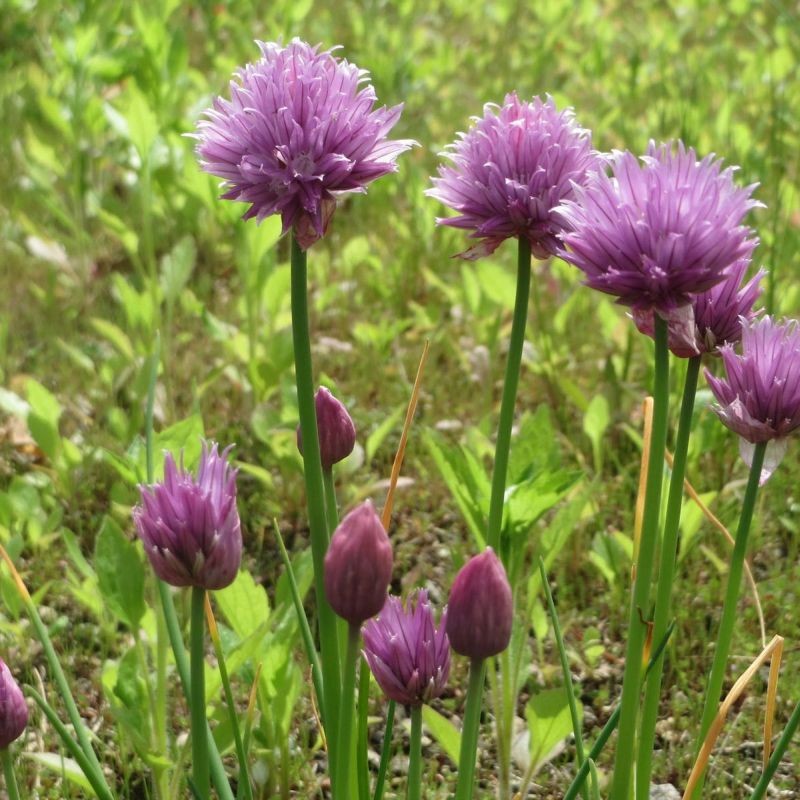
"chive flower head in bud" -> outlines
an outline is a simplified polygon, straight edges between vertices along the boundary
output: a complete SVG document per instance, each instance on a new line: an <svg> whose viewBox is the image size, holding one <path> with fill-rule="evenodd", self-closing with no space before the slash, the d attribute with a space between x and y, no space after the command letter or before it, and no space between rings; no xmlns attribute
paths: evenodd
<svg viewBox="0 0 800 800"><path fill-rule="evenodd" d="M371 502L367 500L346 515L333 534L324 562L324 582L327 599L334 612L353 625L360 625L380 612L385 603L391 578L393 562L392 548L384 527Z"/></svg>
<svg viewBox="0 0 800 800"><path fill-rule="evenodd" d="M564 202L557 211L567 228L561 237L567 249L562 256L585 273L587 286L618 297L618 302L639 312L654 311L667 321L687 325L682 316L690 314L693 295L705 292L725 279L730 269L743 259L748 261L757 242L750 228L742 224L747 212L760 203L750 198L754 186L740 188L733 182L733 168L722 169L721 162L712 155L698 161L695 151L682 145L650 143L647 154L639 160L629 152L615 152L611 158L611 176L602 171L591 174L585 186L576 187L575 198Z"/></svg>
<svg viewBox="0 0 800 800"><path fill-rule="evenodd" d="M601 162L591 145L591 132L578 126L571 108L559 112L552 98L535 97L529 102L521 101L514 92L505 96L504 105L486 104L482 118L475 118L473 127L443 153L451 164L439 167L439 177L432 179L433 187L425 193L458 212L457 216L437 219L437 223L467 230L478 243L459 255L470 260L489 255L507 238L527 237L534 255L545 258L556 253L560 244L557 237L564 223L551 212L564 200L574 196L573 183L583 183L588 173L598 168Z"/></svg>
<svg viewBox="0 0 800 800"><path fill-rule="evenodd" d="M330 470L333 465L343 460L353 452L356 439L356 431L353 421L344 405L325 387L320 387L315 396L316 419L320 446L321 461L323 469ZM297 426L297 447L303 455L303 445L300 425Z"/></svg>
<svg viewBox="0 0 800 800"><path fill-rule="evenodd" d="M21 736L25 729L28 721L28 708L21 689L15 680L6 664L0 658L0 750L6 750L11 743Z"/></svg>
<svg viewBox="0 0 800 800"><path fill-rule="evenodd" d="M377 98L364 70L334 56L332 49L322 51L296 38L287 45L258 42L262 58L238 71L230 86L230 100L217 98L198 125L197 152L203 170L223 179L226 191L221 197L251 204L243 218L261 220L276 213L281 215L284 233L293 229L301 248L306 249L325 234L339 195L365 191L368 184L387 173L396 172L396 158L416 143L410 140L391 140L386 137L399 119L403 106L375 108Z"/></svg>
<svg viewBox="0 0 800 800"><path fill-rule="evenodd" d="M785 453L787 437L800 427L800 331L797 320L784 320L777 323L770 315L742 323L742 354L738 355L730 343L719 349L726 374L726 378L716 378L706 369L706 378L717 402L713 408L724 424L740 436L740 447L744 461L751 464L753 447L756 443L769 442L761 479L766 480L779 463Z"/></svg>
<svg viewBox="0 0 800 800"><path fill-rule="evenodd" d="M227 461L231 446L219 453L217 443L204 443L197 478L176 464L170 452L165 455L164 480L151 486L140 486L140 504L133 509L133 516L137 530L154 570L159 578L174 586L191 586L214 590L223 588L233 581L240 566L242 547L242 535L236 500L236 472Z"/></svg>
<svg viewBox="0 0 800 800"><path fill-rule="evenodd" d="M405 705L418 706L440 696L446 687L450 668L450 648L446 630L446 608L437 627L425 590L419 590L414 596L408 598L405 609L400 598L389 596L378 616L370 620L363 628L364 655L376 680L388 698Z"/></svg>
<svg viewBox="0 0 800 800"><path fill-rule="evenodd" d="M668 325L668 342L670 350L677 356L687 358L707 353L718 355L721 345L738 343L742 337L742 320L748 322L758 315L753 306L763 290L759 283L766 274L762 268L747 282L743 283L750 259L741 259L729 271L723 281L706 291L693 296L691 304L677 309L670 317ZM654 313L652 309L644 310L634 309L632 316L639 330L649 336L654 337Z"/></svg>
<svg viewBox="0 0 800 800"><path fill-rule="evenodd" d="M470 559L458 573L452 586L448 603L446 630L453 650L472 659L480 660L496 655L505 650L510 641L513 619L513 603L511 590L504 567L491 548L487 548L484 552Z"/></svg>

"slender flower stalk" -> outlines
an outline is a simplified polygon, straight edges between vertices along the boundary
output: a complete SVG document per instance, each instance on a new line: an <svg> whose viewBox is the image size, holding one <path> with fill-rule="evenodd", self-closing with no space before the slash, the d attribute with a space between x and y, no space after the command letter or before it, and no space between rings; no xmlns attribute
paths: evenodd
<svg viewBox="0 0 800 800"><path fill-rule="evenodd" d="M8 748L2 748L0 751L0 761L2 761L2 767L5 780L6 789L9 800L20 800L19 788L16 780L12 757Z"/></svg>
<svg viewBox="0 0 800 800"><path fill-rule="evenodd" d="M384 735L381 751L378 773L373 796L373 800L382 800L386 776L391 755L391 748L396 702L390 699L387 708Z"/></svg>
<svg viewBox="0 0 800 800"><path fill-rule="evenodd" d="M208 736L205 696L204 624L205 604L205 589L193 586L191 606L190 652L191 672L191 728L192 750L192 776L195 792L199 800L209 800L209 769Z"/></svg>
<svg viewBox="0 0 800 800"><path fill-rule="evenodd" d="M660 641L666 631L671 615L672 590L677 562L678 536L690 432L701 360L699 355L688 360L667 501L667 508L661 550L652 635L653 641ZM647 798L649 794L652 758L664 663L664 658L660 658L650 671L645 684L645 691L639 739L639 747L636 776L636 797Z"/></svg>
<svg viewBox="0 0 800 800"><path fill-rule="evenodd" d="M620 720L610 800L628 800L635 760L636 728L640 696L643 652L647 627L640 616L649 614L649 596L654 565L655 545L658 538L658 532L669 399L669 353L667 343L667 321L657 315L655 322L655 365L653 422L645 494L645 503L640 548L631 600L620 712Z"/></svg>
<svg viewBox="0 0 800 800"><path fill-rule="evenodd" d="M354 712L355 675L359 659L360 625L351 623L348 627L348 638L343 670L342 700L336 749L337 766L334 775L334 794L337 800L351 800L351 774L352 735Z"/></svg>
<svg viewBox="0 0 800 800"><path fill-rule="evenodd" d="M422 730L422 706L418 705L411 708L411 720L410 751L407 796L408 800L421 800L422 772L421 740Z"/></svg>
<svg viewBox="0 0 800 800"><path fill-rule="evenodd" d="M472 659L470 663L469 678L461 736L461 743L459 757L458 774L455 800L472 800L481 710L486 669L486 659Z"/></svg>

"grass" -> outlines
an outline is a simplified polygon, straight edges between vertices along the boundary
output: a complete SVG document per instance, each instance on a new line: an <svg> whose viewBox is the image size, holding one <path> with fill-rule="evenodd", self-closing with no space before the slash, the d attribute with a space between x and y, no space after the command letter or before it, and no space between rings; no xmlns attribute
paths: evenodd
<svg viewBox="0 0 800 800"><path fill-rule="evenodd" d="M752 214L762 242L754 260L771 270L764 302L775 312L796 315L800 306L799 123L790 100L798 93L796 56L800 43L791 3L740 0L724 5L702 3L522 2L273 2L267 9L239 0L213 4L104 0L71 3L10 1L0 23L0 183L4 188L0 214L0 539L16 557L68 666L82 709L100 711L101 755L116 771L122 797L142 798L143 762L121 719L126 685L112 678L130 664L131 633L92 594L90 558L106 515L132 537L128 513L135 484L115 467L142 432L147 357L156 327L162 329L166 367L159 381L156 410L159 431L194 414L210 436L237 443L236 457L245 465L240 485L247 567L263 582L274 615L283 614L273 516L299 559L307 542L293 393L288 305L288 241L272 247L277 230L238 222L240 209L216 200L216 182L198 171L186 134L237 65L255 57L254 39L301 38L343 46L343 56L370 70L381 102L406 104L396 134L422 144L400 162L400 172L339 207L329 236L310 252L315 365L346 402L358 425L361 451L339 474L341 504L382 494L403 420L382 424L407 401L423 341L431 339L430 357L403 473L414 481L398 493L392 535L398 560L395 590L429 582L443 598L457 567L470 552L469 530L423 443L423 431L437 430L446 443L469 443L488 466L510 327L515 253L510 243L475 265L449 258L465 246L457 232L434 229L438 205L422 196L443 147L488 103L515 89L523 96L549 92L594 131L596 147L643 149L649 139L677 138L741 166L739 177L768 208ZM581 287L571 268L557 262L537 267L543 318L532 315L520 386L520 414L548 406L561 467L581 470L593 487L586 509L550 571L567 646L587 710L587 739L602 725L619 693L628 589L626 549L637 482L639 405L650 380L651 342L635 334L621 309ZM698 693L702 690L719 613L726 548L710 527L685 519L676 608L677 628L669 651L654 767L659 780L682 786L690 770ZM786 664L779 691L781 720L800 695L795 659L800 511L796 450L760 494L750 548L769 630L787 638ZM276 732L263 717L254 734L256 759L268 769L263 797L280 786L272 748L283 729L292 731L286 785L314 785L316 748L299 666L282 644L280 625L268 635L282 655L272 677L263 678L261 703L269 704L278 674L292 687ZM707 409L709 396L700 393L687 475L729 527L735 526L746 474L732 438ZM729 721L709 782L707 797L738 796L757 773L762 690L753 690ZM2 654L34 686L41 661L4 576ZM522 698L559 684L556 654L535 639ZM758 648L758 623L746 599L733 650L742 669ZM573 760L567 752L537 775L532 797L556 797ZM25 759L24 780L41 782L42 797L63 797L59 775ZM584 431L587 410L596 396L604 397L610 414L596 446ZM458 667L445 711L459 713L464 680ZM234 680L244 698L255 665L245 664ZM800 783L795 766L775 780L786 791ZM550 337L552 363L544 366L537 331ZM18 397L31 403L33 414L21 420ZM537 541L553 512L529 531ZM682 375L672 376L674 410ZM152 289L160 292L158 315L152 313ZM48 391L32 394L31 377ZM45 731L44 750L56 747Z"/></svg>

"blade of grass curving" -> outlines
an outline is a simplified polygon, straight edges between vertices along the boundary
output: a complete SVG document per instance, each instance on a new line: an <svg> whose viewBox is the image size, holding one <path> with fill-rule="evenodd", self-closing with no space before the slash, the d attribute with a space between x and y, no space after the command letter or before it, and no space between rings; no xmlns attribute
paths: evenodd
<svg viewBox="0 0 800 800"><path fill-rule="evenodd" d="M781 643L780 651L776 653L770 662L770 668L767 691L764 726L764 732L763 755L762 759L763 769L766 770L769 762L773 727L776 709L777 691L783 648Z"/></svg>
<svg viewBox="0 0 800 800"><path fill-rule="evenodd" d="M114 800L114 796L108 786L100 769L91 763L87 755L61 720L56 712L44 698L32 687L26 685L25 689L27 694L32 697L49 721L73 758L87 779L100 800Z"/></svg>
<svg viewBox="0 0 800 800"><path fill-rule="evenodd" d="M773 777L800 723L800 702L795 708L771 756L767 765L751 795L750 800L762 800Z"/></svg>
<svg viewBox="0 0 800 800"><path fill-rule="evenodd" d="M215 653L228 709L239 765L239 772L238 783L240 787L244 785L244 797L248 800L253 800L246 754L244 750L238 717L231 687L227 668L216 622L210 602L209 593L205 595L205 614L209 633Z"/></svg>
<svg viewBox="0 0 800 800"><path fill-rule="evenodd" d="M30 618L43 649L53 676L78 740L81 749L110 794L102 772L102 768L90 742L88 730L84 724L76 705L66 678L46 627L43 622L22 578L4 547L0 546L0 555L8 567L16 589Z"/></svg>
<svg viewBox="0 0 800 800"><path fill-rule="evenodd" d="M373 796L373 800L382 800L387 772L391 753L391 746L393 735L393 727L396 705L395 700L390 700L388 705L386 719L384 735L378 772Z"/></svg>
<svg viewBox="0 0 800 800"><path fill-rule="evenodd" d="M290 589L297 619L300 629L306 655L312 670L312 678L323 722L325 719L325 713L322 672L312 633L308 622L292 568L291 562L276 519L273 519L273 526Z"/></svg>
<svg viewBox="0 0 800 800"><path fill-rule="evenodd" d="M577 768L579 771L585 760L584 746L582 736L582 728L577 709L572 677L558 617L547 577L544 562L540 555L539 560L539 569L553 626L554 634L561 664L565 688L567 695L575 742ZM585 800L589 800L589 788L584 784L582 794Z"/></svg>

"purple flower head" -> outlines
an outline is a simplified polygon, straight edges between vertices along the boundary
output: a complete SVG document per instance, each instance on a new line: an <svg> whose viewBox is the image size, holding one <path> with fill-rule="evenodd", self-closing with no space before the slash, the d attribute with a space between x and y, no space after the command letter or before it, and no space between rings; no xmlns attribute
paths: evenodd
<svg viewBox="0 0 800 800"><path fill-rule="evenodd" d="M800 426L800 331L796 320L776 322L769 316L742 322L742 355L736 355L732 344L725 344L720 350L727 378L716 378L706 369L706 378L718 404L713 408L724 424L740 436L742 454L747 464L751 462L753 445L760 442L770 442L762 476L762 483L778 465L786 449L786 437Z"/></svg>
<svg viewBox="0 0 800 800"><path fill-rule="evenodd" d="M170 452L165 454L164 481L150 486L140 486L141 504L133 509L134 522L154 570L159 578L174 586L194 586L212 590L224 588L234 580L241 561L242 535L236 501L236 472L227 461L231 445L220 454L216 442L210 447L204 442L197 478L177 466Z"/></svg>
<svg viewBox="0 0 800 800"><path fill-rule="evenodd" d="M389 596L378 617L370 620L363 628L364 654L374 676L387 697L404 705L418 706L440 696L446 687L450 668L450 648L446 630L446 608L436 628L434 618L425 590L419 590L413 599L409 596L405 609L400 598Z"/></svg>
<svg viewBox="0 0 800 800"><path fill-rule="evenodd" d="M691 304L693 295L704 292L721 282L736 263L749 258L758 241L743 220L749 210L761 204L749 197L755 187L738 188L733 181L733 168L721 169L721 162L711 155L698 162L695 151L679 142L675 145L650 143L647 154L639 160L629 152L615 152L611 158L612 176L599 172L592 174L585 187L576 187L576 199L565 201L557 211L567 227L562 239L568 249L562 256L585 273L587 286L618 297L618 302L639 311L653 310L668 321L682 313L679 309Z"/></svg>
<svg viewBox="0 0 800 800"><path fill-rule="evenodd" d="M513 620L513 602L511 590L504 567L491 548L487 548L484 552L470 559L458 573L452 586L448 603L446 629L453 650L472 659L483 659L500 653L509 645Z"/></svg>
<svg viewBox="0 0 800 800"><path fill-rule="evenodd" d="M320 387L315 396L315 406L322 468L329 471L333 465L343 460L353 452L356 439L356 431L353 421L344 405L325 387ZM303 454L303 447L301 429L298 424L296 438L298 450Z"/></svg>
<svg viewBox="0 0 800 800"><path fill-rule="evenodd" d="M5 663L0 658L0 750L5 750L14 741L21 736L25 729L28 721L28 709L22 691Z"/></svg>
<svg viewBox="0 0 800 800"><path fill-rule="evenodd" d="M534 256L545 259L559 250L558 234L564 225L552 212L563 200L573 197L575 184L583 184L589 172L599 168L602 162L591 146L591 134L576 123L572 109L558 111L551 96L544 101L537 96L530 102L521 102L514 92L506 96L502 108L490 103L485 106L483 118L475 118L475 125L466 133L459 133L459 139L443 154L452 164L439 167L439 177L432 179L433 187L425 193L460 213L452 218L437 218L437 223L471 231L470 238L479 240L477 244L460 254L462 258L474 259L491 254L506 238L527 236Z"/></svg>
<svg viewBox="0 0 800 800"><path fill-rule="evenodd" d="M691 305L681 307L671 314L668 324L668 341L670 350L677 356L686 358L707 353L717 354L723 344L734 344L742 339L742 319L748 322L756 316L753 306L763 290L759 283L766 273L762 268L743 286L743 280L749 264L749 259L742 259L732 266L723 281L706 291L693 296ZM635 323L641 332L654 337L654 313L652 309L642 310L634 309L632 315Z"/></svg>
<svg viewBox="0 0 800 800"><path fill-rule="evenodd" d="M224 179L225 198L251 203L243 218L256 218L259 222L270 215L281 213L284 234L293 228L301 248L306 249L325 234L339 194L366 191L367 183L396 170L396 158L416 143L410 140L388 140L387 135L401 115L402 106L374 108L377 100L373 87L366 82L367 72L335 56L332 50L320 51L296 38L288 45L258 42L263 58L237 72L238 81L230 82L231 100L217 98L198 125L197 150L203 170Z"/></svg>
<svg viewBox="0 0 800 800"><path fill-rule="evenodd" d="M375 511L371 501L367 500L346 515L333 534L324 562L324 582L326 597L335 613L353 625L359 625L380 612L386 601L393 563L392 547L382 523Z"/></svg>

